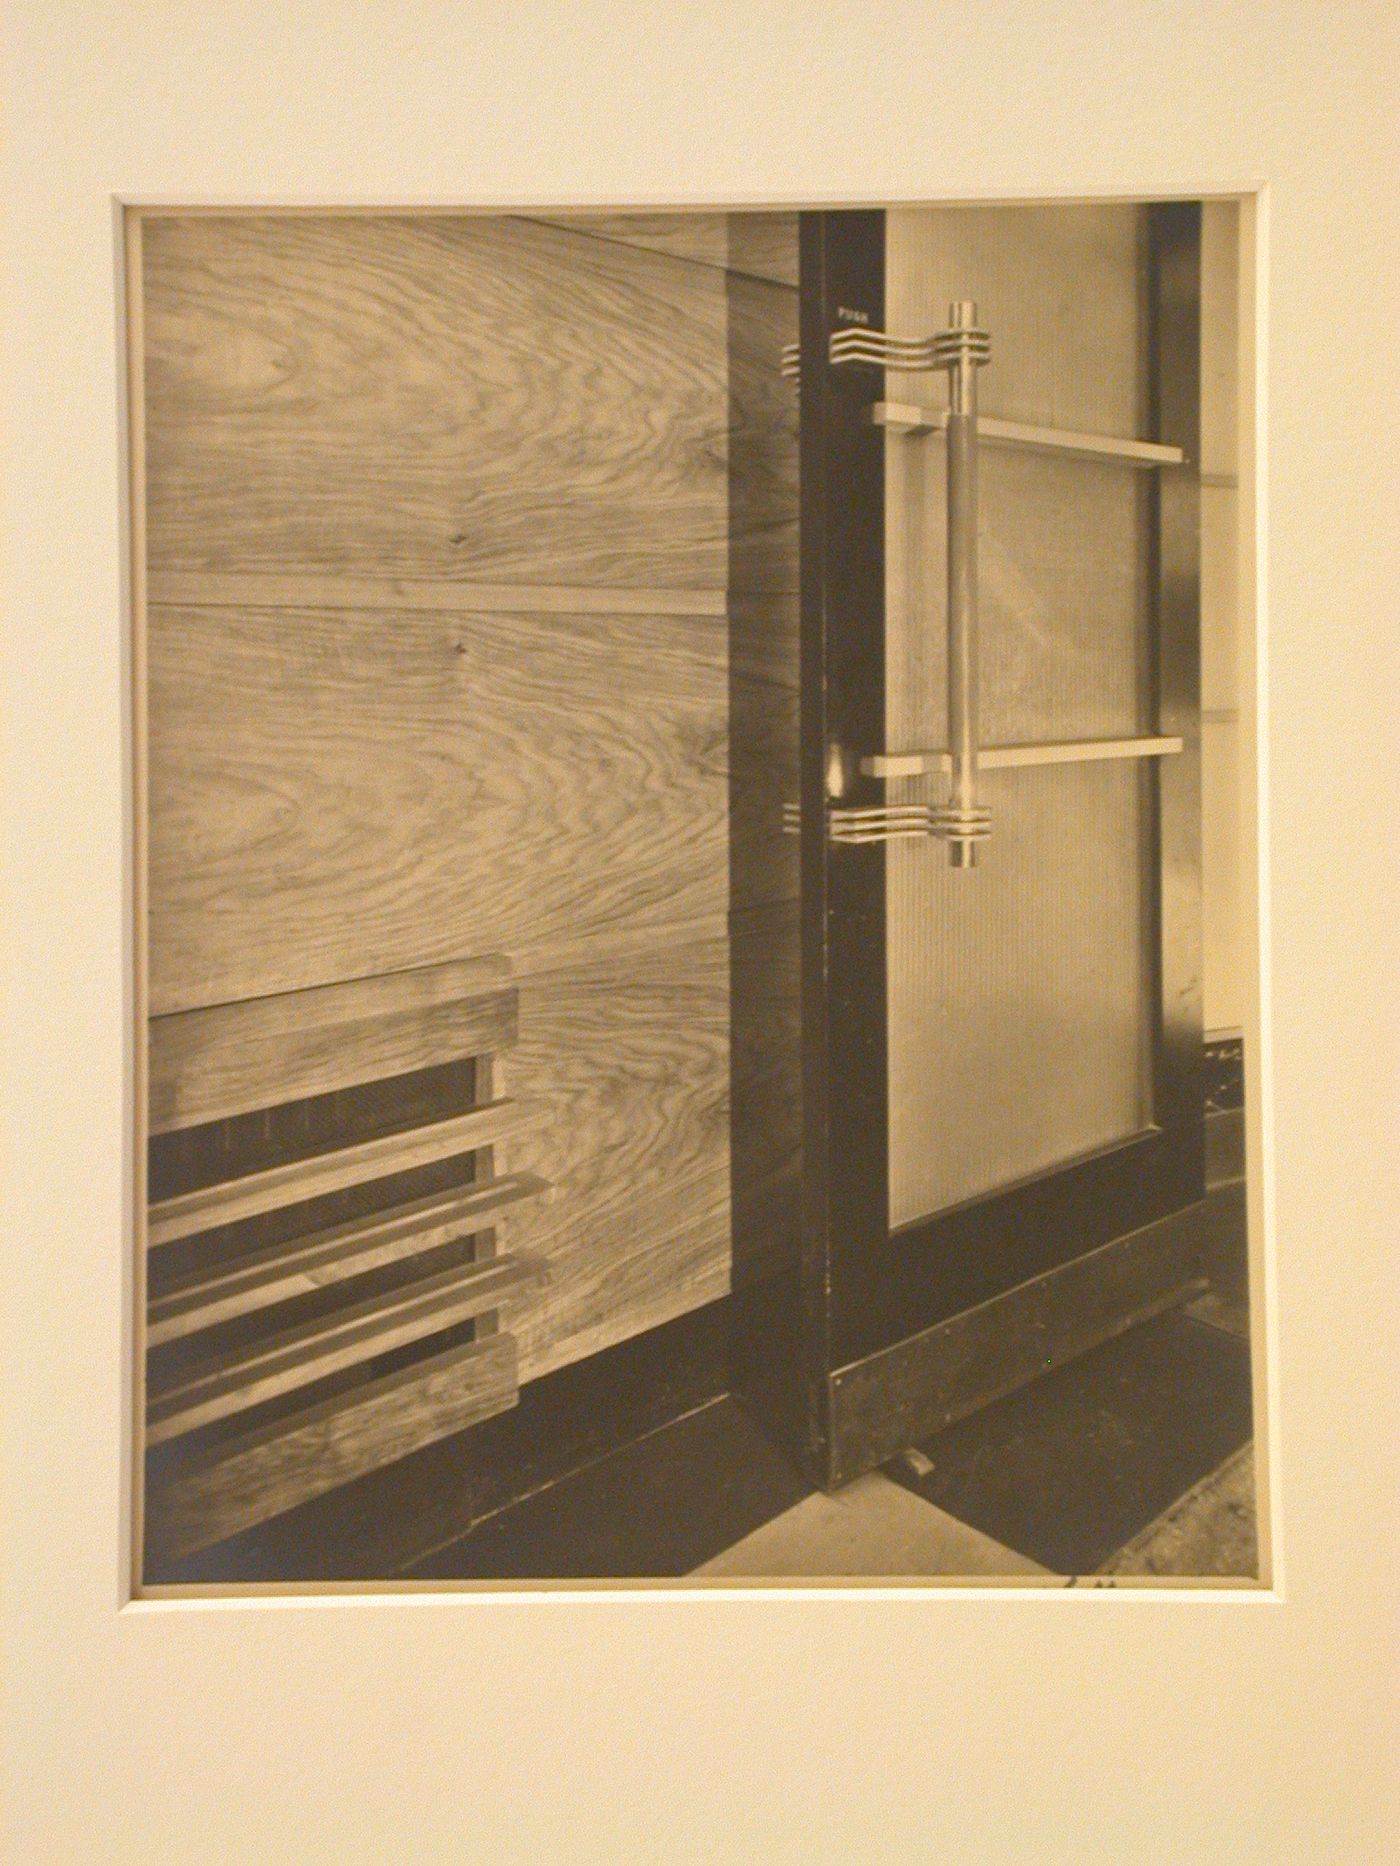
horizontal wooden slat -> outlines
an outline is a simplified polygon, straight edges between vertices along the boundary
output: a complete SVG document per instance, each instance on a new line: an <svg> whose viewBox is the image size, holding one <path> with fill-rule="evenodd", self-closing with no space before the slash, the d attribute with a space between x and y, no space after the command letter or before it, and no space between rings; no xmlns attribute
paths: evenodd
<svg viewBox="0 0 1400 1866"><path fill-rule="evenodd" d="M182 607L367 608L386 611L463 612L483 610L499 614L562 614L722 616L727 608L725 588L615 587L529 583L499 583L468 579L440 580L344 575L329 571L308 575L156 570L149 577L149 602Z"/></svg>
<svg viewBox="0 0 1400 1866"><path fill-rule="evenodd" d="M516 1349L511 1335L501 1334L450 1350L225 1443L167 1481L152 1484L146 1499L146 1578L158 1580L161 1564L220 1540L515 1405L517 1396Z"/></svg>
<svg viewBox="0 0 1400 1866"><path fill-rule="evenodd" d="M176 1013L151 1019L149 1030L150 1131L160 1133L423 1068L460 1057L497 1052L514 1044L517 1031L517 993L508 985L509 965L503 958L491 957L443 964Z"/></svg>
<svg viewBox="0 0 1400 1866"><path fill-rule="evenodd" d="M384 1137L187 1193L150 1206L147 1244L154 1246L370 1180L402 1172L496 1143L535 1124L542 1117L544 1103L500 1100L434 1125Z"/></svg>
<svg viewBox="0 0 1400 1866"><path fill-rule="evenodd" d="M456 1268L279 1333L203 1369L148 1397L146 1444L154 1446L245 1410L497 1307L511 1291L537 1278L543 1270L538 1258L504 1255Z"/></svg>
<svg viewBox="0 0 1400 1866"><path fill-rule="evenodd" d="M337 1225L251 1255L214 1273L186 1278L150 1303L146 1338L150 1347L183 1338L210 1326L356 1276L498 1223L510 1207L548 1191L548 1181L523 1173L440 1192Z"/></svg>

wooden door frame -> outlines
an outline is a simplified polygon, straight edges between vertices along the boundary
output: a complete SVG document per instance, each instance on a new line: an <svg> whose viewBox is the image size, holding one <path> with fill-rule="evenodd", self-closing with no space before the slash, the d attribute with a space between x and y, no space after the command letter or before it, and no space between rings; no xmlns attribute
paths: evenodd
<svg viewBox="0 0 1400 1866"><path fill-rule="evenodd" d="M800 1389L801 1456L818 1481L831 1486L1059 1361L1178 1299L1197 1284L1191 1207L1204 1195L1201 1091L1199 529L1200 203L1183 202L1149 208L1148 320L1153 437L1183 448L1186 463L1146 475L1153 635L1148 701L1159 730L1184 739L1180 755L1144 762L1146 896L1151 940L1154 1127L1071 1166L889 1235L884 844L833 845L825 827L834 759L840 768L843 806L883 803L881 783L852 770L850 754L884 746L885 435L868 420L882 374L829 366L829 336L842 325L884 329L885 214L877 209L801 216L801 564L803 1169L800 1313L791 1376Z"/></svg>

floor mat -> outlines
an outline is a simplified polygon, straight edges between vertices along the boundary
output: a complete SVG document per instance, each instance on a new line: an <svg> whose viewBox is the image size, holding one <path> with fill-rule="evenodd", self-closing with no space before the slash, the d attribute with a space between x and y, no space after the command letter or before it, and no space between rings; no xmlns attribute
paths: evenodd
<svg viewBox="0 0 1400 1866"><path fill-rule="evenodd" d="M940 1508L1059 1574L1078 1575L1097 1570L1187 1492L1243 1446L1251 1435L1249 1350L1244 1340L1176 1312L1143 1325L1051 1372L890 1462L886 1474Z"/></svg>

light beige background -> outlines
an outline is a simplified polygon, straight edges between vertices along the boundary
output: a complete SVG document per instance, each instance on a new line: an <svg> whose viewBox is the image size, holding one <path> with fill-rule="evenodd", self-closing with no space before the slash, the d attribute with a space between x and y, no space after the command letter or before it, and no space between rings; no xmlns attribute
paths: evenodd
<svg viewBox="0 0 1400 1866"><path fill-rule="evenodd" d="M240 1866L409 1861L898 1863L1382 1862L1395 1856L1396 1809L1385 1779L1394 1679L1394 1024L1391 979L1396 462L1395 19L1388 3L999 0L984 5L495 0L273 5L251 0L14 0L7 15L6 791L11 886L5 1254L7 1741L13 1765L6 1860ZM1065 1591L1037 1595L409 1599L121 1607L123 1586L127 1018L121 496L113 199L591 205L1229 191L1261 186L1263 200L1264 684L1267 1041L1253 1044L1253 1135L1275 1250L1273 1447L1283 1534L1274 1598Z"/></svg>

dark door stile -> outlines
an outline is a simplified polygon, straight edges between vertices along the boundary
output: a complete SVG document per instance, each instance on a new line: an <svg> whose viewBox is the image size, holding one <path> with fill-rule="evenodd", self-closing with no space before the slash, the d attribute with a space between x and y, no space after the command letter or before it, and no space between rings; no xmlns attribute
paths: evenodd
<svg viewBox="0 0 1400 1866"><path fill-rule="evenodd" d="M885 214L873 210L803 214L801 224L801 811L804 1154L799 1379L805 1392L805 1461L827 1483L873 1459L883 1435L874 1431L868 1458L834 1415L844 1374L1003 1296L1191 1206L1204 1192L1201 1050L1198 553L1199 207L1187 202L1148 210L1152 437L1184 448L1185 465L1154 471L1148 492L1153 648L1142 686L1156 731L1182 736L1181 754L1143 762L1143 861L1148 922L1154 1124L1127 1140L889 1233L885 845L832 844L826 826L832 760L844 763L843 806L883 803L883 785L852 770L858 756L885 749L885 436L868 415L884 391L881 371L831 367L826 350L832 331L856 323L884 329Z"/></svg>

